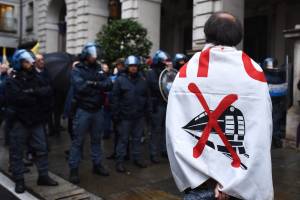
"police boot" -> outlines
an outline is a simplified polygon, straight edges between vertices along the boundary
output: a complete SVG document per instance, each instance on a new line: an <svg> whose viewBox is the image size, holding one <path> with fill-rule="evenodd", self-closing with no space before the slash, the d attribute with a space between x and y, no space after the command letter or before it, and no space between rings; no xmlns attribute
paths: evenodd
<svg viewBox="0 0 300 200"><path fill-rule="evenodd" d="M113 153L110 155L106 157L106 158L110 160L114 160L116 157L115 151L114 153Z"/></svg>
<svg viewBox="0 0 300 200"><path fill-rule="evenodd" d="M79 184L80 182L79 176L78 173L78 168L73 168L75 169L71 169L70 172L69 181L74 184Z"/></svg>
<svg viewBox="0 0 300 200"><path fill-rule="evenodd" d="M15 192L19 194L22 193L26 192L25 191L25 184L24 179L20 179L20 180L15 181Z"/></svg>
<svg viewBox="0 0 300 200"><path fill-rule="evenodd" d="M42 186L58 186L58 182L57 182L50 177L48 176L50 175L45 175L43 176L39 176L37 183L37 185Z"/></svg>
<svg viewBox="0 0 300 200"><path fill-rule="evenodd" d="M98 175L105 176L109 176L109 172L104 168L105 167L100 164L96 165L94 165L93 169L93 173Z"/></svg>
<svg viewBox="0 0 300 200"><path fill-rule="evenodd" d="M125 168L123 163L122 162L118 162L116 165L116 171L120 173L125 173L127 171L126 168Z"/></svg>
<svg viewBox="0 0 300 200"><path fill-rule="evenodd" d="M135 160L134 163L137 167L142 168L147 168L147 165L144 161L140 160Z"/></svg>
<svg viewBox="0 0 300 200"><path fill-rule="evenodd" d="M156 156L151 156L150 159L153 164L157 164L161 162L160 161L158 157Z"/></svg>

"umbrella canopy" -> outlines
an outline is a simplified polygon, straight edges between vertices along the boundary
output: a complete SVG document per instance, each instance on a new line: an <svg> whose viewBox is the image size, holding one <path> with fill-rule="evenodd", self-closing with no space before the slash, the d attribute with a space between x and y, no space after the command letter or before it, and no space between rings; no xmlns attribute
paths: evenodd
<svg viewBox="0 0 300 200"><path fill-rule="evenodd" d="M70 84L70 75L72 68L72 64L75 58L76 57L70 54L61 52L58 52L54 53L44 54L45 64L45 66L49 73L52 84L54 90L64 92L62 93L67 92Z"/></svg>
<svg viewBox="0 0 300 200"><path fill-rule="evenodd" d="M55 80L62 72L69 72L71 71L71 67L74 59L74 56L70 54L61 52L57 52L55 53L49 53L44 55L45 62L45 66L49 72L51 79L51 80Z"/></svg>

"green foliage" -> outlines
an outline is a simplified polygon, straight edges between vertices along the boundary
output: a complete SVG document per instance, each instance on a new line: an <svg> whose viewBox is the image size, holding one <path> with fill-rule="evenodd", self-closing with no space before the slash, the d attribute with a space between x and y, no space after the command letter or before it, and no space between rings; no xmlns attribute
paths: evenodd
<svg viewBox="0 0 300 200"><path fill-rule="evenodd" d="M103 26L102 31L97 34L97 42L100 44L104 51L104 57L105 61L111 64L119 58L124 58L130 55L143 56L145 57L149 55L152 46L152 42L147 39L147 30L141 26L138 22L128 19L122 19L120 20L115 20L108 24Z"/></svg>

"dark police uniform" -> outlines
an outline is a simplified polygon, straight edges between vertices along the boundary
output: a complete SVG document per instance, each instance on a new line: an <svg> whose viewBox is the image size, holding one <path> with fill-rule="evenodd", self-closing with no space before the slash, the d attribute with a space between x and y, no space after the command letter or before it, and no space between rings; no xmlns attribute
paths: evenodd
<svg viewBox="0 0 300 200"><path fill-rule="evenodd" d="M166 108L167 104L164 100L160 92L159 86L159 82L158 84L160 73L162 72L163 68L159 67L154 67L148 71L146 75L147 82L150 90L150 95L151 107L151 128L150 151L151 157L156 157L161 153L166 156L165 132L165 126Z"/></svg>
<svg viewBox="0 0 300 200"><path fill-rule="evenodd" d="M111 80L103 75L100 65L96 64L89 66L82 62L79 62L72 71L72 79L71 83L74 90L74 97L76 102L77 108L75 116L73 123L73 138L71 147L70 152L69 161L69 165L71 169L75 169L79 167L79 164L81 156L81 148L83 144L84 140L84 136L86 132L90 132L91 138L91 153L92 159L94 166L99 166L102 162L101 134L103 119L103 113L102 109L104 101L104 92L110 90L112 86Z"/></svg>
<svg viewBox="0 0 300 200"><path fill-rule="evenodd" d="M144 126L144 118L148 110L148 105L149 101L148 96L148 91L147 84L144 78L139 74L133 77L126 73L122 73L116 80L114 84L112 95L112 106L111 104L114 119L118 122L118 131L119 135L117 143L116 152L117 162L123 162L125 156L127 152L127 147L129 139L130 133L132 137L132 153L134 161L141 161L141 138L143 134Z"/></svg>
<svg viewBox="0 0 300 200"><path fill-rule="evenodd" d="M5 91L5 95L7 108L7 116L13 124L13 127L9 134L10 140L10 161L12 173L15 180L20 180L24 179L23 174L24 168L23 157L24 149L28 140L30 141L30 145L34 152L36 165L37 165L39 176L48 176L48 168L47 145L45 135L43 128L43 120L46 116L43 110L45 106L50 104L49 99L51 99L52 91L50 87L44 83L40 76L38 76L34 69L27 72L21 70L7 80Z"/></svg>

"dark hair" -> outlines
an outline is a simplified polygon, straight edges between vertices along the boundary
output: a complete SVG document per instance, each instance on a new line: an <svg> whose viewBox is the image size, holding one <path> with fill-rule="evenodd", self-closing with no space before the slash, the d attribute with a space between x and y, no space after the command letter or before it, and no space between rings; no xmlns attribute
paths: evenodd
<svg viewBox="0 0 300 200"><path fill-rule="evenodd" d="M206 37L206 42L208 43L212 43L216 45L230 46L234 46L238 45L241 41L243 36L243 29L241 23L236 17L229 13L225 12L219 12L212 14L212 15L205 24L204 28L204 32Z"/></svg>

